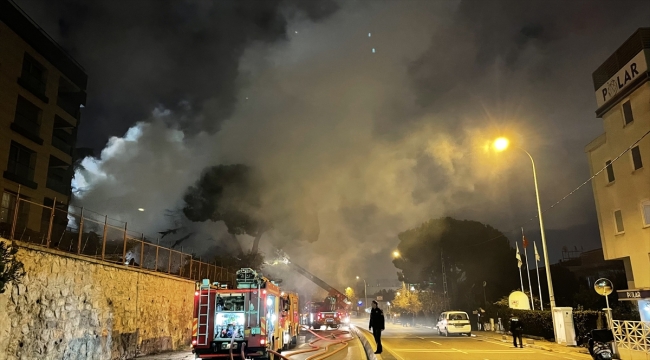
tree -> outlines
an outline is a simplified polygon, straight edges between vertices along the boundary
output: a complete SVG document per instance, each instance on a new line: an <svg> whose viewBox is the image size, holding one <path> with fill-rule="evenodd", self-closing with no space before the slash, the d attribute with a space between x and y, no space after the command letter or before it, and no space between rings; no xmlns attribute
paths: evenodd
<svg viewBox="0 0 650 360"><path fill-rule="evenodd" d="M249 167L242 164L213 166L205 169L196 184L188 188L184 196L185 205L182 212L188 219L195 222L214 221L223 221L232 235L246 234L254 238L251 253L258 253L260 238L270 230L275 230L275 234L280 235L276 239L276 246L282 247L277 243L284 239L293 240L305 240L311 242L317 241L320 231L316 208L307 195L300 191L299 187L288 187L292 190L270 189L259 174Z"/></svg>
<svg viewBox="0 0 650 360"><path fill-rule="evenodd" d="M15 256L18 249L12 246L7 246L7 243L0 241L0 293L5 293L5 286L9 283L19 283L24 274L24 268L22 262L16 260Z"/></svg>
<svg viewBox="0 0 650 360"><path fill-rule="evenodd" d="M446 276L451 308L471 310L483 305L483 281L487 281L486 294L487 299L495 299L517 288L518 278L514 248L510 247L508 239L498 230L476 221L460 220L446 217L444 218L432 219L415 228L403 232L398 235L399 240L398 249L401 255L393 260L394 265L401 270L401 276L404 281L410 283L421 284L423 289L429 288L443 295L442 276L443 263Z"/></svg>
<svg viewBox="0 0 650 360"><path fill-rule="evenodd" d="M184 196L185 206L182 211L188 219L195 222L214 221L224 221L230 233L236 235L246 234L255 237L251 252L258 254L259 242L263 234L270 229L270 225L264 221L261 211L261 202L260 197L261 183L248 166L241 164L221 165L210 167L204 170L200 178L195 185L188 188Z"/></svg>
<svg viewBox="0 0 650 360"><path fill-rule="evenodd" d="M406 285L403 285L402 289L396 293L396 297L393 301L393 304L396 310L402 312L414 313L416 314L422 310L422 303L418 297L418 293L407 288Z"/></svg>
<svg viewBox="0 0 650 360"><path fill-rule="evenodd" d="M352 304L356 304L357 302L357 298L355 292L351 287L347 287L345 290L345 295Z"/></svg>
<svg viewBox="0 0 650 360"><path fill-rule="evenodd" d="M422 312L426 315L432 315L442 313L445 309L445 301L444 297L441 293L435 292L429 289L427 290L423 290L417 293L418 297L422 306Z"/></svg>
<svg viewBox="0 0 650 360"><path fill-rule="evenodd" d="M242 268L251 268L255 270L260 271L264 262L264 258L262 254L250 251L240 256L218 255L215 259L216 265L226 268L234 272Z"/></svg>

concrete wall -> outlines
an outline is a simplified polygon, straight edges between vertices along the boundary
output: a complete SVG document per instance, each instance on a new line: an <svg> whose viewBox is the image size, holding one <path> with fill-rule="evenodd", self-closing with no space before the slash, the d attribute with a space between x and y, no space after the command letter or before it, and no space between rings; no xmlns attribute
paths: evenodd
<svg viewBox="0 0 650 360"><path fill-rule="evenodd" d="M17 258L24 263L26 274L21 284L13 285L7 288L5 293L0 295L0 359L127 359L136 355L188 347L191 339L194 282L169 276L124 267L25 244L18 244L19 250Z"/></svg>

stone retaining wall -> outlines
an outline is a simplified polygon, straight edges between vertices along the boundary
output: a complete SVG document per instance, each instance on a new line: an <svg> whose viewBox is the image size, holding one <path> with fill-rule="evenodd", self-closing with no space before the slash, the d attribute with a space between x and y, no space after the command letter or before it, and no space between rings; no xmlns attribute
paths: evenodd
<svg viewBox="0 0 650 360"><path fill-rule="evenodd" d="M194 281L125 267L26 244L15 243L19 248L17 258L24 264L26 275L21 283L7 288L5 293L0 295L0 360L29 359L131 359L137 354L145 354L188 347L191 340Z"/></svg>

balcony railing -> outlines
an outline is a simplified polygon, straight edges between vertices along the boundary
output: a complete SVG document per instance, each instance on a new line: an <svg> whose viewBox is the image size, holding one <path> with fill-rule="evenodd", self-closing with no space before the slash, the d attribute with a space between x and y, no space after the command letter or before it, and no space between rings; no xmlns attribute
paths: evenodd
<svg viewBox="0 0 650 360"><path fill-rule="evenodd" d="M226 269L215 264L201 261L193 255L159 245L157 241L146 237L142 234L128 230L127 225L85 209L71 206L67 209L62 209L55 206L47 206L21 198L16 201L15 207L12 212L13 216L9 223L0 223L0 237L57 250L91 259L109 262L125 268L135 268L197 281L208 278L212 282L234 285L236 276ZM35 218L42 219L41 221L29 221ZM52 204L56 204L55 198Z"/></svg>

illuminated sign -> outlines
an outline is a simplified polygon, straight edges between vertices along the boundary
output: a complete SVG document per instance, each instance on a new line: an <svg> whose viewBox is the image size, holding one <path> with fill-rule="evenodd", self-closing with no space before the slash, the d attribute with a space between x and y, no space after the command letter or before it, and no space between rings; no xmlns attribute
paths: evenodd
<svg viewBox="0 0 650 360"><path fill-rule="evenodd" d="M625 290L617 290L618 296L619 301L625 300L629 301L634 300L643 300L650 299L650 289L629 289Z"/></svg>
<svg viewBox="0 0 650 360"><path fill-rule="evenodd" d="M599 109L602 106L634 81L640 75L645 73L648 69L647 59L645 57L644 51L641 51L624 66L613 76L596 91L597 103Z"/></svg>

